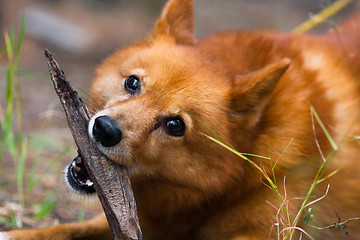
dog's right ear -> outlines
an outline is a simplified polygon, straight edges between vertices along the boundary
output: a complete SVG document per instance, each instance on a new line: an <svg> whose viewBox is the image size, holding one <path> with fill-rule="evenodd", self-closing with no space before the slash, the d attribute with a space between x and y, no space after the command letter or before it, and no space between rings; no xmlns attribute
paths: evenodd
<svg viewBox="0 0 360 240"><path fill-rule="evenodd" d="M290 59L284 59L276 63L271 64L261 69L244 75L240 75L235 78L234 85L231 91L230 97L231 99L231 107L237 119L249 127L257 122L268 102L278 82L290 65Z"/></svg>
<svg viewBox="0 0 360 240"><path fill-rule="evenodd" d="M166 5L163 10L160 18L158 19L152 32L152 37L155 38L160 35L170 35L175 39L176 43L183 44L194 44L195 40L194 33L194 27L193 0L170 0Z"/></svg>

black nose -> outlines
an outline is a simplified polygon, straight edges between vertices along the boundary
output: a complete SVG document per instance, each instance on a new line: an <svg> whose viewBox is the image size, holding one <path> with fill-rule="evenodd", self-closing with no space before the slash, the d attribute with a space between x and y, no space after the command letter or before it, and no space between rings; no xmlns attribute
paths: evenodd
<svg viewBox="0 0 360 240"><path fill-rule="evenodd" d="M96 118L94 123L92 132L95 139L98 142L105 147L110 147L114 146L120 142L122 138L122 132L119 128L116 120L108 116L100 116Z"/></svg>

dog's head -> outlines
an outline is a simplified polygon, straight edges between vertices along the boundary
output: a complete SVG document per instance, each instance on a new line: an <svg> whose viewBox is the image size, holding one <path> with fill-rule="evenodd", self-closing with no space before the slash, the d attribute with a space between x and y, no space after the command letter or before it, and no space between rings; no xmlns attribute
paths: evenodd
<svg viewBox="0 0 360 240"><path fill-rule="evenodd" d="M143 195L149 204L156 202L163 205L169 198L175 203L191 206L227 190L244 172L241 160L234 158L233 154L207 137L211 136L228 144L233 144L234 128L249 128L257 119L278 80L289 65L284 61L248 75L236 76L232 69L228 70L226 60L219 61L219 57L207 53L209 47L195 39L193 32L193 2L189 0L172 0L166 6L152 33L151 38L129 47L114 54L98 69L91 91L94 106L100 109L92 118L89 124L89 134L104 154L114 161L128 166L132 183L138 196ZM244 64L237 68L245 68Z"/></svg>

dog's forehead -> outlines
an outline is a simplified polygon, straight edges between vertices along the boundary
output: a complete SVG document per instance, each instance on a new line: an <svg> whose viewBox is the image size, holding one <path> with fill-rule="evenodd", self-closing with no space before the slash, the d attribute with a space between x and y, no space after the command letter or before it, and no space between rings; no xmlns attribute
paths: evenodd
<svg viewBox="0 0 360 240"><path fill-rule="evenodd" d="M185 55L183 51L179 51L179 47L170 45L160 46L155 46L139 51L133 55L130 61L130 65L136 68L133 69L143 69L143 73L146 73L146 75L153 78L160 79L158 82L174 81L177 78L185 77L192 69L188 67L190 64L192 56L186 54Z"/></svg>
<svg viewBox="0 0 360 240"><path fill-rule="evenodd" d="M190 47L164 43L166 44L150 44L133 47L120 51L107 60L103 66L98 71L97 77L92 89L94 94L106 101L111 99L115 101L124 100L128 98L128 93L124 88L124 82L128 76L133 75L140 77L141 81L141 87L139 95L142 98L149 98L149 102L158 102L157 106L162 106L167 109L187 109L191 107L207 105L215 106L225 98L222 95L226 92L221 81L219 84L219 79L212 69L204 66L201 54L196 52Z"/></svg>
<svg viewBox="0 0 360 240"><path fill-rule="evenodd" d="M193 59L192 53L184 47L169 45L154 45L154 46L136 51L128 57L127 61L122 64L122 71L127 75L131 75L133 74L139 76L142 80L145 88L148 90L152 89L158 91L174 94L179 90L184 91L198 88L202 81L200 76L201 74L200 68L195 66L197 64Z"/></svg>

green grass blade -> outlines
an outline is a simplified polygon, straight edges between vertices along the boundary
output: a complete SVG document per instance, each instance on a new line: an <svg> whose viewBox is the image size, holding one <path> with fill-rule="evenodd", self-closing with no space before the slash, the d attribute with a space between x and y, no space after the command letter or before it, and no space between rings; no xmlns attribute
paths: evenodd
<svg viewBox="0 0 360 240"><path fill-rule="evenodd" d="M0 215L0 223L6 226L8 226L12 228L17 228L16 219L14 214L11 214L9 217L5 218Z"/></svg>
<svg viewBox="0 0 360 240"><path fill-rule="evenodd" d="M23 15L21 23L20 30L18 37L17 49L16 52L14 64L15 66L19 66L18 65L20 58L21 51L24 37L26 23L26 19L25 15Z"/></svg>
<svg viewBox="0 0 360 240"><path fill-rule="evenodd" d="M37 155L34 159L31 169L28 175L27 182L27 187L26 191L29 192L31 192L40 181L41 177L41 175L39 176L36 175L36 171L37 171L40 159L40 157L38 153Z"/></svg>
<svg viewBox="0 0 360 240"><path fill-rule="evenodd" d="M7 50L7 46L6 44L2 50L1 49L0 56L2 56Z"/></svg>
<svg viewBox="0 0 360 240"><path fill-rule="evenodd" d="M290 146L294 139L295 138L291 138L291 139L285 148L281 153L275 163L272 167L272 171L274 172L274 170L277 164L283 155L287 150Z"/></svg>
<svg viewBox="0 0 360 240"><path fill-rule="evenodd" d="M43 218L49 214L57 205L59 201L57 200L55 195L57 191L53 191L46 197L44 201L40 204L39 209L34 216L35 219L39 219Z"/></svg>
<svg viewBox="0 0 360 240"><path fill-rule="evenodd" d="M334 151L338 151L338 147L334 140L333 139L330 134L327 130L317 113L313 106L311 106L311 111L315 118L318 123L322 129L331 145L334 150Z"/></svg>
<svg viewBox="0 0 360 240"><path fill-rule="evenodd" d="M20 155L17 166L16 171L17 181L17 185L18 191L19 201L22 207L24 207L24 186L23 188L24 181L25 165L26 161L27 145L27 141L28 140L24 139L21 144Z"/></svg>
<svg viewBox="0 0 360 240"><path fill-rule="evenodd" d="M15 31L13 27L12 27L9 32L4 34L8 36L7 37L8 39L5 38L5 42L6 42L8 46L8 49L7 54L8 52L9 65L13 65L14 56L15 50L14 40L15 36ZM7 39L7 43L6 41Z"/></svg>
<svg viewBox="0 0 360 240"><path fill-rule="evenodd" d="M14 76L14 95L15 95L14 99L16 104L17 116L18 123L19 129L19 136L21 142L22 140L23 136L23 129L22 131L23 121L22 107L21 98L20 85L18 75L18 65L19 63L21 50L24 37L25 29L25 15L23 15L20 30L18 37L17 49L16 50L14 62L13 66Z"/></svg>
<svg viewBox="0 0 360 240"><path fill-rule="evenodd" d="M4 33L4 38L6 46L6 50L8 58L8 65L6 79L6 101L8 105L7 114L8 116L8 112L13 109L11 107L9 110L9 104L11 104L13 97L13 78L14 80L13 71L13 55L14 51L13 46L13 41L11 36L12 35L6 32L7 33Z"/></svg>
<svg viewBox="0 0 360 240"><path fill-rule="evenodd" d="M245 156L250 156L264 159L269 160L270 160L270 157L267 157L255 154L245 153L240 153Z"/></svg>
<svg viewBox="0 0 360 240"><path fill-rule="evenodd" d="M6 94L5 96L8 107L7 105L7 113L8 115L9 107L9 103L10 105L12 98L13 100L13 86L12 82L13 78L12 65L11 66L9 62L9 65L7 69L6 76ZM9 109L12 110L12 108Z"/></svg>
<svg viewBox="0 0 360 240"><path fill-rule="evenodd" d="M251 164L261 172L263 172L263 169L262 169L256 164L249 159L241 153L237 151L231 147L216 139L210 136L206 135L209 139L215 142L221 146L229 150L238 156L247 161Z"/></svg>
<svg viewBox="0 0 360 240"><path fill-rule="evenodd" d="M38 164L40 157L41 156L37 156L32 166L32 168L28 176L29 176L28 179L27 192L31 192L38 184L45 175L47 169L43 170L45 171L41 173L41 172L37 174L36 172L38 168ZM70 152L71 151L71 147L70 146L66 146L58 156L51 161L47 168L54 167L52 166L58 163L59 163L60 159Z"/></svg>
<svg viewBox="0 0 360 240"><path fill-rule="evenodd" d="M335 170L329 174L327 176L323 177L316 182L318 184L333 176L334 175L339 171L341 170L339 169L337 169Z"/></svg>
<svg viewBox="0 0 360 240"><path fill-rule="evenodd" d="M6 79L6 91L5 98L7 106L6 107L6 111L5 120L2 124L2 126L4 133L5 144L6 144L13 158L16 156L16 145L14 141L12 130L13 109L14 107L14 92L13 94L14 86L14 77L12 61L13 59L13 33L9 33L5 32L4 37L8 59L8 65Z"/></svg>

